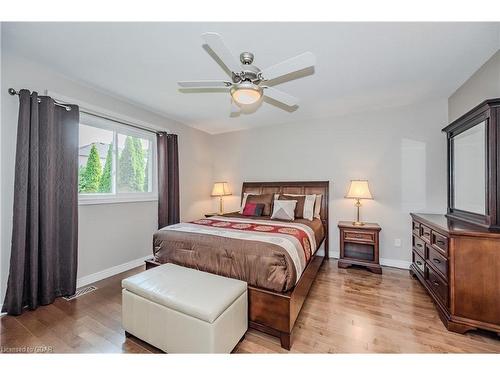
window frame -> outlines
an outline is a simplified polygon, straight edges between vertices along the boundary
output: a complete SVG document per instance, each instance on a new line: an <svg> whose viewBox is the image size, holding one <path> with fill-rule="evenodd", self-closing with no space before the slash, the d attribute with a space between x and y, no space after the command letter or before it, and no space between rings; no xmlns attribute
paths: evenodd
<svg viewBox="0 0 500 375"><path fill-rule="evenodd" d="M53 99L79 105L81 111L87 115L95 116L102 119L105 124L93 125L82 123L84 125L96 127L101 129L113 131L114 143L113 180L113 189L116 193L78 193L78 205L90 205L107 204L139 202L158 201L157 150L156 130L154 126L132 118L105 110L89 104L46 90L46 95L51 96ZM151 185L151 192L135 192L121 193L116 191L117 165L117 140L119 134L137 137L151 141L150 151L151 165L149 170ZM145 128L144 130L133 127Z"/></svg>

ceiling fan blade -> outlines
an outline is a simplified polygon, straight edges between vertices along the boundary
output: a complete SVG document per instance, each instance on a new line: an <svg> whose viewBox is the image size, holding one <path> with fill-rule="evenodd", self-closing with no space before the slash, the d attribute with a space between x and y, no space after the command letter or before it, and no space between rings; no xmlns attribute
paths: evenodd
<svg viewBox="0 0 500 375"><path fill-rule="evenodd" d="M223 81L202 80L200 81L180 81L179 80L178 85L183 88L214 88L225 87L229 87L233 84L231 82Z"/></svg>
<svg viewBox="0 0 500 375"><path fill-rule="evenodd" d="M220 59L227 68L234 73L241 72L241 67L239 63L232 54L228 48L225 44L221 36L217 33L212 32L208 32L201 35L205 42Z"/></svg>
<svg viewBox="0 0 500 375"><path fill-rule="evenodd" d="M270 98L285 104L286 105L292 107L298 105L299 101L299 99L295 97L281 91L273 88L271 87L267 87L266 89L265 87L264 95Z"/></svg>
<svg viewBox="0 0 500 375"><path fill-rule="evenodd" d="M314 66L316 62L316 59L314 54L310 52L309 51L281 62L265 69L263 69L261 73L265 80L271 80L284 75L310 67Z"/></svg>

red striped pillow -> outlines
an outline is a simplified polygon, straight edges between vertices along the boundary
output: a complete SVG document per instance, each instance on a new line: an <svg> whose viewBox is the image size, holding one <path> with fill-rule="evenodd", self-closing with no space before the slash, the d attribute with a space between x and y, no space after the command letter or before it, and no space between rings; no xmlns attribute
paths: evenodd
<svg viewBox="0 0 500 375"><path fill-rule="evenodd" d="M248 202L250 203L246 203L242 213L245 216L261 216L265 205L264 204L252 203Z"/></svg>

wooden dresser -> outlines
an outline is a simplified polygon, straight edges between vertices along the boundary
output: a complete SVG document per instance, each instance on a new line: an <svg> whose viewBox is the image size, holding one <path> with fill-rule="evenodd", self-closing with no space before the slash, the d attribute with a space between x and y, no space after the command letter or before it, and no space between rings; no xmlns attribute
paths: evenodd
<svg viewBox="0 0 500 375"><path fill-rule="evenodd" d="M428 292L435 303L440 317L447 329L456 332L463 333L469 330L480 328L500 333L500 232L495 232L479 226L449 219L445 215L429 214L411 214L413 220L412 225L412 264L410 268L410 273L417 278Z"/></svg>

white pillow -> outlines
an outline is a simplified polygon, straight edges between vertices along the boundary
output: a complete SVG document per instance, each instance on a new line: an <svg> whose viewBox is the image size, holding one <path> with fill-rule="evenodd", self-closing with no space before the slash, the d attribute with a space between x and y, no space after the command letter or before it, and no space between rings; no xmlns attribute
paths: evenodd
<svg viewBox="0 0 500 375"><path fill-rule="evenodd" d="M277 219L282 220L293 221L295 217L294 212L295 214L295 209L297 202L296 200L274 200L273 211L271 219Z"/></svg>
<svg viewBox="0 0 500 375"><path fill-rule="evenodd" d="M314 217L315 210L314 212L316 198L316 194L307 195L301 194L293 194L283 193L284 195L291 196L305 196L304 208L303 213L303 218L311 221L313 220L315 216Z"/></svg>
<svg viewBox="0 0 500 375"><path fill-rule="evenodd" d="M322 194L317 194L314 208L314 218L319 218L320 220L320 214L322 199Z"/></svg>

